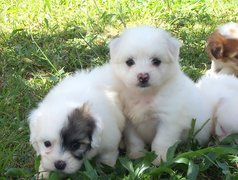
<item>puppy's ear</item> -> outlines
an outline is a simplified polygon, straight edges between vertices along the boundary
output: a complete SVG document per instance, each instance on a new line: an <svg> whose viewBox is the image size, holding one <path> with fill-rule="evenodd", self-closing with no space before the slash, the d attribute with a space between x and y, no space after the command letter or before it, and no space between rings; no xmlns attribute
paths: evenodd
<svg viewBox="0 0 238 180"><path fill-rule="evenodd" d="M119 44L120 41L120 37L118 37L113 39L112 39L109 44L110 53L110 57L111 57L117 53L117 51Z"/></svg>
<svg viewBox="0 0 238 180"><path fill-rule="evenodd" d="M219 59L223 58L224 47L223 46L222 42L218 41L208 41L206 46L206 50L208 54L211 58Z"/></svg>
<svg viewBox="0 0 238 180"><path fill-rule="evenodd" d="M38 130L37 132L37 127L40 128L37 126L38 118L39 120L41 116L41 112L36 109L31 111L28 117L28 121L30 129L30 142L35 150L36 150L36 151L39 156L40 150L40 149L37 142L37 136Z"/></svg>
<svg viewBox="0 0 238 180"><path fill-rule="evenodd" d="M181 44L177 39L171 36L171 38L170 36L167 40L168 48L169 58L173 61L177 61L179 59L179 55Z"/></svg>
<svg viewBox="0 0 238 180"><path fill-rule="evenodd" d="M217 31L214 32L208 36L206 47L206 50L211 59L216 58L214 59L219 59L223 58L224 52L224 45L226 41L226 39Z"/></svg>
<svg viewBox="0 0 238 180"><path fill-rule="evenodd" d="M92 148L96 148L100 146L102 134L102 125L98 124L100 123L98 122L96 123L96 127L93 133L92 138L91 146Z"/></svg>

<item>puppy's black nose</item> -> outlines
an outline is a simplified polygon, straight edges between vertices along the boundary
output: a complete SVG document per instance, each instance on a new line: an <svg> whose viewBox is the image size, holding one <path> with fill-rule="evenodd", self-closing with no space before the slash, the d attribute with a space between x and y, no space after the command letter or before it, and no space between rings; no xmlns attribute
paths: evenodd
<svg viewBox="0 0 238 180"><path fill-rule="evenodd" d="M149 74L147 73L139 73L137 76L138 79L140 83L144 84L148 82L150 78Z"/></svg>
<svg viewBox="0 0 238 180"><path fill-rule="evenodd" d="M64 161L60 160L58 162L57 160L54 164L56 169L59 170L64 170L66 166L66 163Z"/></svg>

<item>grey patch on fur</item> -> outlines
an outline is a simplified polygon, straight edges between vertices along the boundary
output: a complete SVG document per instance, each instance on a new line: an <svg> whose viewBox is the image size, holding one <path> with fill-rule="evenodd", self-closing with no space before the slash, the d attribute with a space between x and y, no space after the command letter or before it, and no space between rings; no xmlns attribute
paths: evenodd
<svg viewBox="0 0 238 180"><path fill-rule="evenodd" d="M74 109L72 112L68 117L68 125L64 128L63 128L61 132L62 142L62 147L63 149L71 152L75 158L79 159L80 160L82 159L84 154L91 149L92 134L93 134L95 127L95 121L90 114L85 104L83 107Z"/></svg>

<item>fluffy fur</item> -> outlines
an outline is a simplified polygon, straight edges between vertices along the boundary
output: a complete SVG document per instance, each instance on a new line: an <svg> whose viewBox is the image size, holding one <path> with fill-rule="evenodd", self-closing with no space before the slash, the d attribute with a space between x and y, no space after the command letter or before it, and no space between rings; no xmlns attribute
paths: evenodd
<svg viewBox="0 0 238 180"><path fill-rule="evenodd" d="M189 78L180 70L180 66L178 61L179 55L180 44L178 40L162 29L144 26L126 29L120 37L113 40L110 44L110 48L111 64L118 82L118 89L123 106L123 111L127 119L125 134L125 140L128 155L132 158L137 158L143 156L144 152L145 144L151 145L151 150L155 152L158 156L154 163L159 164L161 158L165 160L167 151L169 147L186 135L183 131L190 128L190 123L193 118L197 119L197 126L200 127L203 122L210 118L211 108L206 103L201 92Z"/></svg>
<svg viewBox="0 0 238 180"><path fill-rule="evenodd" d="M230 75L218 74L216 75L210 76L206 75L201 78L197 84L197 85L201 90L204 94L206 99L209 101L213 108L213 112L212 119L213 121L215 120L217 121L213 124L214 126L214 132L210 131L214 135L215 135L221 140L228 135L235 133L238 133L238 113L237 109L238 105L238 98L237 94L238 90L238 81L236 77ZM209 121L210 127L211 127L213 122L211 121ZM205 131L205 128L204 130L201 131Z"/></svg>
<svg viewBox="0 0 238 180"><path fill-rule="evenodd" d="M208 54L211 59L212 63L211 68L208 72L210 74L216 73L227 74L233 74L237 76L238 76L238 23L235 23L231 22L219 27L208 37L207 42L206 49Z"/></svg>
<svg viewBox="0 0 238 180"><path fill-rule="evenodd" d="M89 159L95 156L99 157L99 161L113 167L118 156L118 147L121 137L121 133L124 127L124 117L121 112L120 105L117 99L117 95L112 89L112 84L115 82L111 75L112 73L109 65L97 68L90 72L79 72L62 80L59 84L52 89L38 106L36 109L32 110L29 116L30 133L30 141L37 153L41 157L40 172L57 170L66 173L72 173L79 169L83 161L82 158L84 156Z"/></svg>

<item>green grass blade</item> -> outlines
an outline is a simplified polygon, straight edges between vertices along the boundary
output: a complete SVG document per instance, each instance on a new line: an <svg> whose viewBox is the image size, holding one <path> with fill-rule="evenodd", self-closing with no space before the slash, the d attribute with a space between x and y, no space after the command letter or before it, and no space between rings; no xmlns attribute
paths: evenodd
<svg viewBox="0 0 238 180"><path fill-rule="evenodd" d="M199 165L195 164L194 163L192 160L189 162L187 174L187 180L196 180L199 172Z"/></svg>
<svg viewBox="0 0 238 180"><path fill-rule="evenodd" d="M98 175L96 171L92 166L88 160L88 158L87 160L84 156L84 160L82 161L84 161L84 165L86 170L87 171L83 173L90 179L93 180L97 180L98 179Z"/></svg>

